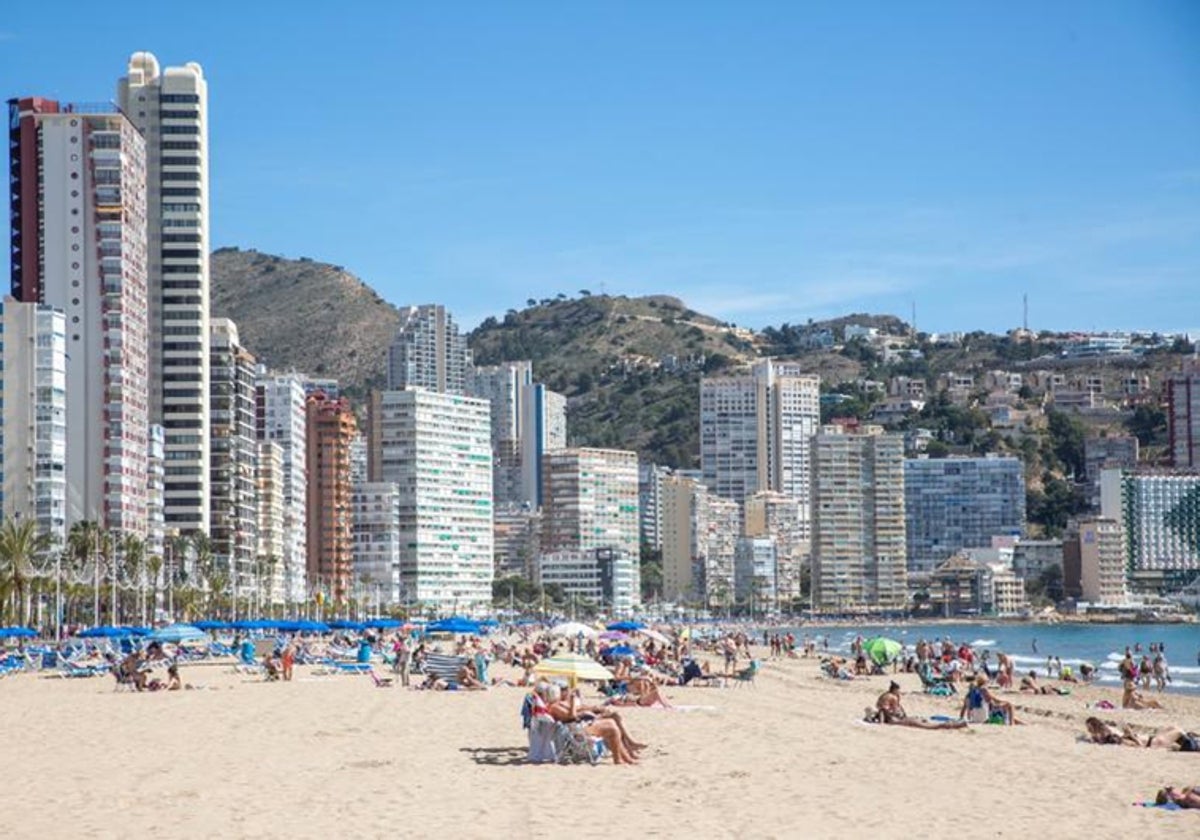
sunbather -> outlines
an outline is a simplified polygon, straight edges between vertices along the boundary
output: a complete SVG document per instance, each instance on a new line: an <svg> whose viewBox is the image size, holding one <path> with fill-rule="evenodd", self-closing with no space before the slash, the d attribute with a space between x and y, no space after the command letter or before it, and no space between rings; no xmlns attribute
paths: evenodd
<svg viewBox="0 0 1200 840"><path fill-rule="evenodd" d="M1200 752L1200 734L1187 732L1177 727L1167 727L1145 736L1138 735L1128 723L1120 727L1115 724L1106 722L1094 717L1090 717L1084 722L1090 741L1100 744L1161 749L1169 751Z"/></svg>
<svg viewBox="0 0 1200 840"><path fill-rule="evenodd" d="M1020 685L1020 691L1025 692L1030 692L1042 695L1056 694L1061 695L1070 694L1069 690L1058 687L1040 685L1037 680L1036 672L1031 670L1027 675L1022 678Z"/></svg>
<svg viewBox="0 0 1200 840"><path fill-rule="evenodd" d="M892 725L897 725L923 729L959 729L967 726L966 721L932 721L920 718L913 718L908 716L901 703L899 684L893 681L889 686L888 690L879 696L874 712L869 707L866 711L866 721Z"/></svg>
<svg viewBox="0 0 1200 840"><path fill-rule="evenodd" d="M987 687L988 677L983 674L978 674L972 686L967 692L960 710L960 719L966 719L969 713L974 713L983 720L973 720L973 722L986 722L990 715L998 712L1002 714L1006 725L1014 725L1020 723L1016 719L1013 705L996 697Z"/></svg>
<svg viewBox="0 0 1200 840"><path fill-rule="evenodd" d="M1154 801L1158 805L1173 803L1185 809L1200 809L1200 788L1194 787L1185 787L1179 790L1172 787L1167 787L1159 790Z"/></svg>
<svg viewBox="0 0 1200 840"><path fill-rule="evenodd" d="M602 739L612 756L615 764L636 764L636 755L625 746L622 728L610 717L598 717L590 721L585 721L580 715L576 703L577 698L575 692L569 692L567 698L563 699L561 689L557 686L552 685L549 690L549 710L552 717L562 723L584 723L587 734Z"/></svg>
<svg viewBox="0 0 1200 840"><path fill-rule="evenodd" d="M1157 700L1150 698L1145 698L1141 693L1136 690L1134 681L1127 678L1124 682L1124 690L1122 700L1122 708L1138 710L1153 709L1162 709L1161 704Z"/></svg>

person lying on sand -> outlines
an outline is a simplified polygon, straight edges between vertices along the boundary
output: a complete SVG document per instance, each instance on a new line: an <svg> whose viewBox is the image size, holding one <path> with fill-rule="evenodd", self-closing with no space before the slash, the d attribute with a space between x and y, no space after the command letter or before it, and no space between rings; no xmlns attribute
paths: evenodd
<svg viewBox="0 0 1200 840"><path fill-rule="evenodd" d="M1070 693L1068 689L1052 686L1044 686L1039 684L1037 680L1036 672L1031 670L1027 675L1022 678L1020 685L1019 690L1023 692L1030 692L1042 695L1048 695L1052 694L1065 695Z"/></svg>
<svg viewBox="0 0 1200 840"><path fill-rule="evenodd" d="M1172 803L1186 809L1200 809L1200 788L1194 787L1185 787L1179 790L1169 786L1158 791L1154 804L1161 805Z"/></svg>
<svg viewBox="0 0 1200 840"><path fill-rule="evenodd" d="M658 686L653 680L643 677L639 677L628 680L625 695L611 698L607 701L609 705L650 707L656 705L660 705L664 708L672 708L661 693Z"/></svg>
<svg viewBox="0 0 1200 840"><path fill-rule="evenodd" d="M1097 744L1152 748L1171 751L1200 752L1200 735L1189 733L1177 727L1169 727L1161 729L1150 735L1140 736L1127 724L1119 727L1115 724L1103 721L1093 715L1084 722L1090 740Z"/></svg>
<svg viewBox="0 0 1200 840"><path fill-rule="evenodd" d="M966 721L933 721L908 716L901 703L899 683L892 681L887 690L877 700L875 710L866 709L866 721L924 729L961 729L967 726Z"/></svg>
<svg viewBox="0 0 1200 840"><path fill-rule="evenodd" d="M1124 682L1124 690L1122 700L1122 708L1138 710L1153 709L1161 709L1163 708L1159 702L1152 698L1145 698L1141 693L1136 690L1134 681L1127 678Z"/></svg>

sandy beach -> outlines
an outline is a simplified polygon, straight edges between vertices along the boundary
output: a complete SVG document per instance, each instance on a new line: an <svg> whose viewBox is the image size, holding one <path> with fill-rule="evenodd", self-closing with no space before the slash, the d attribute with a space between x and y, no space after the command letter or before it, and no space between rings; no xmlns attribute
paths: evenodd
<svg viewBox="0 0 1200 840"><path fill-rule="evenodd" d="M265 683L220 664L184 666L183 678L205 690L149 693L114 692L112 678L65 680L24 673L0 681L0 737L6 764L0 799L5 836L22 838L149 836L171 837L526 836L906 837L968 832L975 837L1200 837L1200 813L1131 807L1165 784L1200 784L1200 755L1081 743L1087 702L1120 699L1114 690L1085 688L1063 697L1008 694L1029 725L929 732L863 724L862 712L887 685L886 676L839 683L819 676L816 660L767 660L755 686L667 689L675 710L633 708L623 712L634 736L651 744L636 767L523 765L525 738L519 718L523 689L446 693L376 687L364 676L316 676L300 667L293 683ZM1200 730L1200 698L1167 694L1163 711L1101 713L1101 717L1151 728L1171 724ZM958 699L922 696L916 676L901 675L910 714L958 716Z"/></svg>

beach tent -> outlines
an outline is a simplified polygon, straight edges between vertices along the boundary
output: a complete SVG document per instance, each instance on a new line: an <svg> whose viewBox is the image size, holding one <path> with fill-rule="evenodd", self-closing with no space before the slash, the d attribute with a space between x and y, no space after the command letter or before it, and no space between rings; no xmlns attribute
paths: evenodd
<svg viewBox="0 0 1200 840"><path fill-rule="evenodd" d="M426 633L445 633L479 635L482 629L479 622L460 616L455 616L426 625Z"/></svg>
<svg viewBox="0 0 1200 840"><path fill-rule="evenodd" d="M551 628L550 633L555 636L570 637L576 637L581 635L585 637L592 638L597 637L597 631L593 628L587 625L577 622L564 622Z"/></svg>
<svg viewBox="0 0 1200 840"><path fill-rule="evenodd" d="M577 680L596 680L601 681L613 679L612 673L593 659L581 655L568 653L544 659L534 666L534 673L545 676L559 676L566 677L573 688Z"/></svg>
<svg viewBox="0 0 1200 840"><path fill-rule="evenodd" d="M902 645L894 640L882 637L876 637L866 641L863 645L863 651L871 660L880 665L886 664L895 660L901 655Z"/></svg>
<svg viewBox="0 0 1200 840"><path fill-rule="evenodd" d="M641 630L645 630L645 625L640 622L628 620L624 620L608 624L606 627L607 630L615 630L629 632Z"/></svg>
<svg viewBox="0 0 1200 840"><path fill-rule="evenodd" d="M30 628L18 626L12 626L8 627L0 627L0 638L30 638L38 636L37 632Z"/></svg>
<svg viewBox="0 0 1200 840"><path fill-rule="evenodd" d="M183 624L175 624L154 630L145 637L147 641L178 644L182 642L202 640L207 638L206 633L196 626Z"/></svg>

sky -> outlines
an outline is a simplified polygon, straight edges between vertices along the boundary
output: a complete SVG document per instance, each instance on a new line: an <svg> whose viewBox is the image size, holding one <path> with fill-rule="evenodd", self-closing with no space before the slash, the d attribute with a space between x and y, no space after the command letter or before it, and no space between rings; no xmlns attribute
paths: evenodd
<svg viewBox="0 0 1200 840"><path fill-rule="evenodd" d="M109 100L133 50L152 50L164 66L199 61L209 82L212 243L343 264L397 305L444 302L465 326L556 293L675 294L699 311L752 328L863 311L916 317L921 330L1004 330L1020 325L1025 293L1032 329L1200 331L1200 3L1184 0L1021 2L597 2L281 3L266 0L156 5L152 14L113 14L92 2L17 3L0 17L0 92L89 102Z"/></svg>

